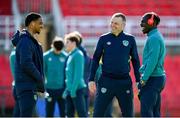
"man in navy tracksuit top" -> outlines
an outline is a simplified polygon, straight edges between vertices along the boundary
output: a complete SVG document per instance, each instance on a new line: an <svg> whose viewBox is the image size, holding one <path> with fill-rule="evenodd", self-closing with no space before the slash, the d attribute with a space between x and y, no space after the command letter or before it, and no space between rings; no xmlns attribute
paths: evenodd
<svg viewBox="0 0 180 118"><path fill-rule="evenodd" d="M96 90L96 86L94 80L97 68L98 68L100 59L102 56L102 74L99 80L98 81L98 86L96 97L95 99L94 112L93 116L98 117L103 117L108 105L110 104L114 96L118 99L119 105L121 108L122 116L125 117L129 117L133 116L133 93L132 82L131 78L129 74L130 70L130 61L131 59L134 69L135 76L136 78L136 82L139 82L140 78L140 75L138 71L140 66L140 65L135 38L131 35L124 33L123 30L125 26L126 19L124 15L121 13L117 13L112 16L111 21L111 32L108 33L101 36L98 42L95 52L93 56L93 62L91 70L91 72L89 80L89 88L90 92L94 93Z"/></svg>
<svg viewBox="0 0 180 118"><path fill-rule="evenodd" d="M43 27L43 24L42 19L40 15L36 13L31 13L26 16L25 23L25 27L26 25L27 29L21 32L20 38L16 47L15 70L15 79L16 91L20 109L20 117L28 117L32 116L36 103L38 95L41 97L44 96L44 90L45 92L44 85L44 81L43 83L44 78L43 71L43 54L41 45L38 43L37 39L34 38L34 35L38 33L38 35Z"/></svg>

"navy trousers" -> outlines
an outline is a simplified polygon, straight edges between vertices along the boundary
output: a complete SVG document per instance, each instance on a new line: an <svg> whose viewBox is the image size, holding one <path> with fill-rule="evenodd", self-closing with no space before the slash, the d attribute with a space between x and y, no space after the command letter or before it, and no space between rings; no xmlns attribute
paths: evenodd
<svg viewBox="0 0 180 118"><path fill-rule="evenodd" d="M161 93L164 87L165 83L165 76L160 76L158 77L150 77L147 82L146 85L141 88L140 93L141 112L141 116L144 117L160 117L161 100Z"/></svg>
<svg viewBox="0 0 180 118"><path fill-rule="evenodd" d="M62 92L63 94L64 89L47 89L48 94L49 92L49 97L46 98L46 117L53 117L54 115L55 108L55 104L56 102L58 103L59 111L61 117L65 117L65 101L62 97Z"/></svg>
<svg viewBox="0 0 180 118"><path fill-rule="evenodd" d="M86 116L90 115L88 114L89 108L89 90L87 86L85 94L85 103L86 111L87 115ZM88 87L88 84L87 85Z"/></svg>
<svg viewBox="0 0 180 118"><path fill-rule="evenodd" d="M115 96L117 98L119 105L121 109L122 115L124 117L132 117L133 115L133 94L132 83L131 79L129 75L126 76L118 78L120 79L115 79L103 76L102 75L98 81L98 85L97 90L94 107L94 112L93 116L96 117L102 117L104 116L109 104L113 103L112 102L112 100Z"/></svg>
<svg viewBox="0 0 180 118"><path fill-rule="evenodd" d="M77 90L76 95L76 96L75 98L71 98L71 96L69 95L67 96L66 101L66 109L68 110L66 110L68 118L69 117L74 117L75 113L75 109L77 112L79 117L87 117L87 113L85 101L85 96L86 88L84 88Z"/></svg>
<svg viewBox="0 0 180 118"><path fill-rule="evenodd" d="M20 112L20 117L32 117L34 113L36 105L36 104L38 97L36 93L31 90L27 91L23 91L17 94L19 96L17 96L19 104Z"/></svg>
<svg viewBox="0 0 180 118"><path fill-rule="evenodd" d="M104 117L112 117L112 112L113 104L113 100L108 106L105 112ZM97 81L96 80L97 89L99 86Z"/></svg>
<svg viewBox="0 0 180 118"><path fill-rule="evenodd" d="M111 102L108 106L105 112L104 117L112 117L113 104L113 102Z"/></svg>

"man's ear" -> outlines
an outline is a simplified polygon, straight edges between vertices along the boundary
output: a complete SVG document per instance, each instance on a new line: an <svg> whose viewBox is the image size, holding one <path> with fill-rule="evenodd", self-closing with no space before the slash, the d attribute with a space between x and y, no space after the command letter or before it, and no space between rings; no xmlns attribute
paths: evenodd
<svg viewBox="0 0 180 118"><path fill-rule="evenodd" d="M35 24L33 20L29 25L31 28L35 26Z"/></svg>
<svg viewBox="0 0 180 118"><path fill-rule="evenodd" d="M126 24L126 22L123 22L123 30L125 28Z"/></svg>
<svg viewBox="0 0 180 118"><path fill-rule="evenodd" d="M157 21L155 19L154 22L153 26L157 27L155 26L157 26Z"/></svg>
<svg viewBox="0 0 180 118"><path fill-rule="evenodd" d="M32 22L32 26L34 27L35 26L35 22L33 20Z"/></svg>

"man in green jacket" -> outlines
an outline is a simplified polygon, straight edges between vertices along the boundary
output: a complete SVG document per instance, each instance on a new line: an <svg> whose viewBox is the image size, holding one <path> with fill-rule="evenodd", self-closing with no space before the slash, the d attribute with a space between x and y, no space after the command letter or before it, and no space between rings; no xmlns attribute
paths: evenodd
<svg viewBox="0 0 180 118"><path fill-rule="evenodd" d="M70 35L70 34L65 37L66 43L66 51L69 52L68 60L67 61L65 70L66 78L65 83L66 81L66 88L63 94L63 96L66 100L67 117L74 117L75 113L75 110L77 110L78 116L81 117L85 117L87 116L87 112L85 103L86 87L87 87L85 83L84 76L84 58L83 54L78 47L80 43L79 39L74 35Z"/></svg>
<svg viewBox="0 0 180 118"><path fill-rule="evenodd" d="M164 44L164 39L161 33L158 31L157 26L160 22L160 18L159 17L156 13L152 12L147 12L149 13L144 14L142 18L141 23L140 25L144 34L147 34L147 39L143 52L143 64L139 70L142 76L141 77L140 83L141 87L140 92L141 112L141 116L144 117L160 117L161 93L164 87L165 83L165 78L164 61L166 53L165 42Z"/></svg>
<svg viewBox="0 0 180 118"><path fill-rule="evenodd" d="M64 71L65 59L66 61L67 53L64 51L63 50L64 44L63 39L59 37L55 37L55 38L52 43L52 48L46 52L44 54L44 64L45 80L45 86L46 90L49 94L49 95L46 99L46 116L49 117L53 117L53 116L55 109L55 104L57 101L59 108L60 116L63 117L65 117L65 101L62 97L63 92L65 88Z"/></svg>

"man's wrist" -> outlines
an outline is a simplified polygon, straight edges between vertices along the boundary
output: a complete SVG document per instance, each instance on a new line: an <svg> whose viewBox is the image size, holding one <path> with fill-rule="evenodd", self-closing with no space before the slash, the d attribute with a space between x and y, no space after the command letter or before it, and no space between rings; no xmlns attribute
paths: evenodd
<svg viewBox="0 0 180 118"><path fill-rule="evenodd" d="M88 86L93 83L95 82L93 81L89 81L88 84Z"/></svg>
<svg viewBox="0 0 180 118"><path fill-rule="evenodd" d="M140 82L143 87L146 83L146 81L141 79Z"/></svg>
<svg viewBox="0 0 180 118"><path fill-rule="evenodd" d="M138 82L136 82L136 86L138 89L139 92L141 88L141 84L140 81Z"/></svg>

